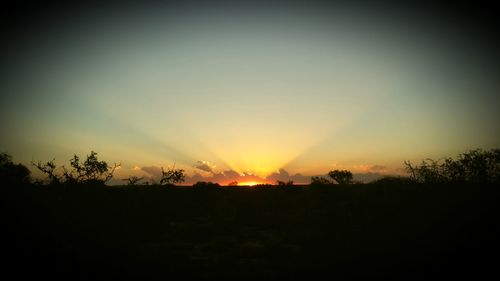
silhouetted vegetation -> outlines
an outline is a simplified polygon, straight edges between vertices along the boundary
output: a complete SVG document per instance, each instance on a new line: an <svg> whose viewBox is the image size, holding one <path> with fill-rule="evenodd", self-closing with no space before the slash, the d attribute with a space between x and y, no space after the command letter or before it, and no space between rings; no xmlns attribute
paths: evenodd
<svg viewBox="0 0 500 281"><path fill-rule="evenodd" d="M0 153L0 176L1 182L8 184L13 184L17 185L20 184L25 184L30 183L30 172L28 168L21 164L14 164L11 156L5 153Z"/></svg>
<svg viewBox="0 0 500 281"><path fill-rule="evenodd" d="M171 168L167 168L166 172L162 166L161 168L162 175L160 181L160 185L172 185L178 183L184 182L185 178L185 171L182 169L175 169L175 167Z"/></svg>
<svg viewBox="0 0 500 281"><path fill-rule="evenodd" d="M61 167L62 171L62 175L58 175L56 171L57 169L55 162L53 160L43 163L40 161L36 163L32 162L32 165L43 173L47 175L49 185L50 184L58 184L63 183L67 185L77 185L81 184L92 185L103 185L112 178L115 171L120 165L115 163L113 166L109 166L106 161L99 161L96 152L92 151L88 156L87 154L85 161L80 161L80 157L75 154L71 160L70 158L70 169L67 169L64 165Z"/></svg>
<svg viewBox="0 0 500 281"><path fill-rule="evenodd" d="M410 179L418 183L498 183L500 178L500 149L494 149L486 151L479 149L475 149L459 155L456 160L451 158L446 158L440 161L429 159L423 160L420 165L414 165L409 161L405 161L406 170L410 175Z"/></svg>
<svg viewBox="0 0 500 281"><path fill-rule="evenodd" d="M414 182L413 180L408 177L398 176L385 176L381 178L370 182L370 184L383 185L395 185L400 186L404 185L413 184Z"/></svg>
<svg viewBox="0 0 500 281"><path fill-rule="evenodd" d="M333 180L339 184L351 184L353 181L353 177L352 172L351 172L347 170L332 170L334 171L330 171L328 174Z"/></svg>
<svg viewBox="0 0 500 281"><path fill-rule="evenodd" d="M29 181L29 169L19 164L14 164L7 154L0 154L0 173L2 182L16 188L0 188L0 214L4 215L3 224L5 267L20 276L28 270L37 273L39 277L54 276L61 278L78 275L79 279L92 280L97 278L146 280L199 278L204 279L246 278L251 279L332 279L422 280L430 277L444 279L463 277L474 280L483 279L496 272L496 255L500 249L500 240L498 172L498 150L489 151L476 150L460 155L457 160L445 159L443 163L426 160L424 165L411 165L410 177L387 176L367 184L354 184L349 171L332 171L330 177L313 177L311 186L329 186L325 188L310 188L288 182L282 181L273 186L268 184L251 187L223 187L213 182L199 182L190 187L162 187L153 185L147 188L137 188L142 178L130 177L125 181L130 185L108 188L88 188L81 183L104 183L113 170L92 152L83 163L78 157L72 158L70 171L63 169L61 174L53 160L46 163L39 162L33 165L46 174L49 186L24 185L21 189L17 184ZM184 181L184 170L171 168L163 171L163 186Z"/></svg>
<svg viewBox="0 0 500 281"><path fill-rule="evenodd" d="M141 184L142 185L146 185L150 184L147 182L140 183L144 178L145 177L130 176L127 178L122 180L127 182L127 185L133 186Z"/></svg>
<svg viewBox="0 0 500 281"><path fill-rule="evenodd" d="M352 184L354 183L353 178L352 172L351 172L347 170L333 170L327 173L331 180L320 176L315 176L311 177L311 183L310 185L314 187L324 186L336 184L344 185L348 184Z"/></svg>
<svg viewBox="0 0 500 281"><path fill-rule="evenodd" d="M293 186L294 184L294 182L290 180L291 181L285 181L287 182L278 180L276 181L276 185L281 186Z"/></svg>
<svg viewBox="0 0 500 281"><path fill-rule="evenodd" d="M265 187L263 188L273 187L273 185L272 184L264 183L259 183L261 184L256 184L251 187L258 188L260 188Z"/></svg>
<svg viewBox="0 0 500 281"><path fill-rule="evenodd" d="M193 183L193 188L198 189L212 189L221 187L218 183L208 182L200 181L194 184Z"/></svg>
<svg viewBox="0 0 500 281"><path fill-rule="evenodd" d="M121 279L148 280L197 278L202 279L227 279L235 277L263 279L302 278L306 280L319 278L348 280L357 279L372 280L376 279L421 280L431 276L441 279L462 276L483 279L496 270L496 253L500 250L498 236L500 232L498 204L500 197L500 189L490 185L409 185L379 185L340 185L336 188L313 189L301 188L285 189L279 188L217 187L217 192L198 192L197 188L176 187L168 188L143 188L129 187L90 189L80 185L63 189L56 186L41 188L26 187L0 191L1 212L9 219L3 220L3 235L9 235L2 253L9 259L3 261L6 269L11 269L21 276L29 269L41 276L78 276L88 281L97 276L112 280ZM198 184L205 187L211 184Z"/></svg>
<svg viewBox="0 0 500 281"><path fill-rule="evenodd" d="M61 177L57 174L56 170L57 168L55 163L55 159L52 160L45 163L38 161L37 163L33 162L30 163L47 176L47 183L53 185L62 183L61 182ZM37 181L37 183L42 183L41 181Z"/></svg>
<svg viewBox="0 0 500 281"><path fill-rule="evenodd" d="M313 186L318 186L331 185L332 183L331 181L323 177L317 176L313 176L312 178L311 176L311 181L310 185Z"/></svg>

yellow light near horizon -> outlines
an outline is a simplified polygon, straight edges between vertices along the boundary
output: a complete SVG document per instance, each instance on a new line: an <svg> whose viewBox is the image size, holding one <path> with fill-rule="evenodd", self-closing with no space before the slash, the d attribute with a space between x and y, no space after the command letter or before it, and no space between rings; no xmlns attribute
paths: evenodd
<svg viewBox="0 0 500 281"><path fill-rule="evenodd" d="M275 149L266 148L262 148L257 145L254 147L243 147L227 145L225 150L221 148L215 149L216 153L229 167L231 169L241 174L247 174L254 175L261 178L265 178L281 168L289 161L294 158L295 154L290 151L280 151L277 144Z"/></svg>
<svg viewBox="0 0 500 281"><path fill-rule="evenodd" d="M238 186L254 186L259 184L263 184L258 182L252 181L248 181L250 182L244 182L238 183Z"/></svg>

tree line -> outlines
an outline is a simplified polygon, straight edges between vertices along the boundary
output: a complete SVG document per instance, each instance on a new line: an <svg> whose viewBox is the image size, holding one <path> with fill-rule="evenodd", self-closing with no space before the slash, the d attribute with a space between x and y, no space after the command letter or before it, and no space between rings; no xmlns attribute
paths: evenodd
<svg viewBox="0 0 500 281"><path fill-rule="evenodd" d="M386 176L371 183L424 184L449 183L498 183L500 179L500 149L485 150L481 149L476 149L460 154L455 158L444 158L439 160L425 159L419 164L414 164L409 161L403 162L408 176ZM91 151L84 160L75 154L69 161L69 167L64 166L58 167L55 163L55 159L45 162L31 162L31 165L44 174L46 179L32 179L30 170L25 166L19 163L14 163L11 156L5 153L0 153L0 182L12 184L62 185L104 185L113 178L115 171L122 165L119 163L109 164L105 161L99 161L97 152ZM128 185L158 185L162 186L173 185L184 182L186 175L184 169L177 169L175 167L161 168L161 176L158 182L146 182L143 177L131 176L123 180ZM328 172L328 177L316 176L311 177L311 186L348 185L358 183L353 180L353 173L348 170L333 170ZM220 187L218 183L204 182L198 182L192 186L199 188ZM282 186L293 186L293 181L284 182L278 180L275 185Z"/></svg>

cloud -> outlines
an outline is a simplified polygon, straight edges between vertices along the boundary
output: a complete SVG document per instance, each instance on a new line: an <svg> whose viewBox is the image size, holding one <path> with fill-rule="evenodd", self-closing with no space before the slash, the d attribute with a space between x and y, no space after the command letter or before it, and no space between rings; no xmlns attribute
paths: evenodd
<svg viewBox="0 0 500 281"><path fill-rule="evenodd" d="M301 174L297 173L298 174L291 175L284 169L280 169L280 170L266 177L266 181L269 182L274 183L279 180L280 181L288 182L289 181L293 181L294 183L301 184L306 184L310 183L310 176L305 176Z"/></svg>
<svg viewBox="0 0 500 281"><path fill-rule="evenodd" d="M184 184L193 184L200 181L215 182L224 185L235 181L239 183L246 182L254 182L274 184L278 181L292 181L296 184L309 184L311 181L311 176L303 175L299 173L295 174L291 174L284 169L281 169L264 178L250 173L245 173L241 174L233 170L226 170L221 172L217 172L212 168L216 167L207 161L197 161L196 168L202 171L202 173L195 171L193 175L189 176L186 176ZM380 178L393 171L386 166L378 165L363 165L365 172L352 173L354 180L364 182L369 182ZM148 174L146 178L150 181L161 179L161 168L157 166L147 166L139 168ZM323 175L316 175L321 177L330 178L327 174ZM207 171L210 174L202 174Z"/></svg>
<svg viewBox="0 0 500 281"><path fill-rule="evenodd" d="M353 175L353 179L356 181L367 183L372 181L383 177L384 175L379 173L369 172L365 173L354 173Z"/></svg>
<svg viewBox="0 0 500 281"><path fill-rule="evenodd" d="M311 176L305 176L299 173L298 173L294 175L289 179L291 180L295 183L300 184L309 184L311 181Z"/></svg>
<svg viewBox="0 0 500 281"><path fill-rule="evenodd" d="M233 170L228 170L223 172L224 176L228 178L236 178L240 176L241 175L237 172Z"/></svg>
<svg viewBox="0 0 500 281"><path fill-rule="evenodd" d="M194 167L201 170L206 172L213 173L213 170L216 166L207 161L198 161L195 163L197 163Z"/></svg>
<svg viewBox="0 0 500 281"><path fill-rule="evenodd" d="M285 170L283 169L279 169L279 171L272 174L265 178L268 180L272 182L275 182L279 180L282 181L289 181L290 177L289 173Z"/></svg>
<svg viewBox="0 0 500 281"><path fill-rule="evenodd" d="M373 165L369 167L368 170L374 172L379 172L386 171L387 169L387 167L382 165Z"/></svg>
<svg viewBox="0 0 500 281"><path fill-rule="evenodd" d="M216 172L212 169L211 175L207 176L203 176L202 174L195 172L195 174L191 176L186 176L186 184L193 184L199 181L214 182L224 185L235 181L239 183L246 182L254 182L274 184L277 180L284 181L292 181L297 184L306 184L310 183L310 176L306 176L299 174L290 175L289 172L284 169L280 169L280 170L264 178L251 173L245 173L241 174L233 170L226 170L222 172ZM200 170L207 171L202 169Z"/></svg>
<svg viewBox="0 0 500 281"><path fill-rule="evenodd" d="M145 166L147 167L142 167L141 170L147 173L153 177L154 178L161 178L162 174L161 168L156 166Z"/></svg>
<svg viewBox="0 0 500 281"><path fill-rule="evenodd" d="M186 177L186 184L193 184L199 181L205 181L216 182L223 185L230 183L235 181L240 183L243 182L251 182L251 181L264 183L269 182L265 179L253 174L249 173L244 173L243 175L233 170L228 170L221 172L214 172L212 168L211 173L213 173L209 176L205 177L200 174L196 172L193 176ZM205 172L206 170L201 169Z"/></svg>
<svg viewBox="0 0 500 281"><path fill-rule="evenodd" d="M186 182L193 183L195 183L201 181L205 181L204 177L200 174L196 172L195 173L194 175L190 177L186 177Z"/></svg>

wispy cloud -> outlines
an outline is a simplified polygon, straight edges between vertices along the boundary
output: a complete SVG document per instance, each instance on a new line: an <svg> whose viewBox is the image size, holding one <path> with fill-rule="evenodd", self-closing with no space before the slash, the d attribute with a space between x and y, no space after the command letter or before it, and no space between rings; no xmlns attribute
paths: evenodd
<svg viewBox="0 0 500 281"><path fill-rule="evenodd" d="M387 167L383 165L373 165L369 167L369 171L376 172L383 172L387 170Z"/></svg>
<svg viewBox="0 0 500 281"><path fill-rule="evenodd" d="M292 175L291 175L284 169L279 169L278 171L266 177L266 181L269 182L274 183L279 180L280 181L286 181L284 182L290 181L301 184L310 182L310 176L305 176L299 173Z"/></svg>
<svg viewBox="0 0 500 281"><path fill-rule="evenodd" d="M193 184L199 181L207 181L216 182L224 185L235 181L239 183L245 182L249 182L268 183L272 184L279 180L282 181L292 181L296 183L310 183L310 177L299 174L290 175L285 169L281 169L278 171L264 178L254 174L250 173L245 173L241 174L233 170L226 170L222 172L214 172L212 168L210 176L204 176L196 171L194 175L186 177L186 184ZM200 170L206 171L208 170L201 169Z"/></svg>
<svg viewBox="0 0 500 281"><path fill-rule="evenodd" d="M217 167L216 166L207 161L204 161L200 160L198 161L197 161L194 167L203 171L211 173L214 173L213 169Z"/></svg>
<svg viewBox="0 0 500 281"><path fill-rule="evenodd" d="M161 169L160 167L154 166L145 166L147 167L142 167L141 170L147 173L153 177L154 178L160 178L162 176Z"/></svg>

